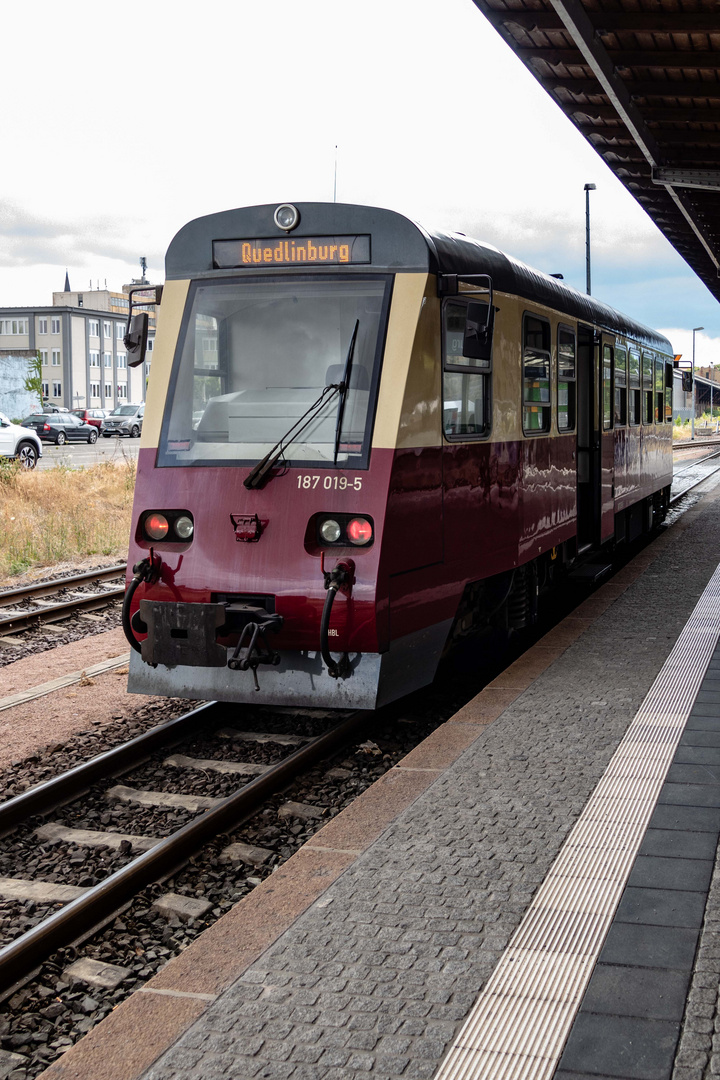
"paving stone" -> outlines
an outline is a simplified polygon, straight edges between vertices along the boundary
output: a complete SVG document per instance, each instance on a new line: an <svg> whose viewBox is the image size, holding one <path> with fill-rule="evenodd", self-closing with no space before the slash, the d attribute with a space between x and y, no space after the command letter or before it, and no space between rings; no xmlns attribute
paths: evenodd
<svg viewBox="0 0 720 1080"><path fill-rule="evenodd" d="M131 973L130 969L107 963L100 962L90 958L82 957L64 970L63 977L69 979L71 983L80 982L103 989L110 990L116 989Z"/></svg>
<svg viewBox="0 0 720 1080"><path fill-rule="evenodd" d="M582 1010L587 1012L639 1017L650 1019L680 1021L683 1017L690 973L668 970L597 964L582 1002Z"/></svg>
<svg viewBox="0 0 720 1080"><path fill-rule="evenodd" d="M183 921L187 921L191 919L200 919L212 909L213 903L209 901L188 897L172 892L168 892L158 897L153 903L152 907L167 918L176 917Z"/></svg>
<svg viewBox="0 0 720 1080"><path fill-rule="evenodd" d="M290 801L281 805L278 809L278 816L284 819L295 818L306 821L318 820L324 816L324 812L323 808L307 804Z"/></svg>
<svg viewBox="0 0 720 1080"><path fill-rule="evenodd" d="M223 849L219 858L220 863L243 863L257 868L265 863L276 853L271 850L240 842L236 842Z"/></svg>
<svg viewBox="0 0 720 1080"><path fill-rule="evenodd" d="M628 879L628 886L674 890L692 890L706 894L709 887L713 868L713 861L685 858L668 858L660 856L638 855Z"/></svg>
<svg viewBox="0 0 720 1080"><path fill-rule="evenodd" d="M28 1060L27 1056L0 1049L0 1080L6 1080L15 1069L21 1069L26 1065Z"/></svg>
<svg viewBox="0 0 720 1080"><path fill-rule="evenodd" d="M715 833L683 830L649 828L646 832L639 850L638 855L659 856L666 858L714 860L718 838Z"/></svg>

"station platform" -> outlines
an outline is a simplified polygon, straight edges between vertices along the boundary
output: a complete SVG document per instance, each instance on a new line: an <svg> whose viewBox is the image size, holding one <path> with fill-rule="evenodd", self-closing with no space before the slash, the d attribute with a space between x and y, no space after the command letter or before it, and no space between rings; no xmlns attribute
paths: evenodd
<svg viewBox="0 0 720 1080"><path fill-rule="evenodd" d="M321 829L301 850L42 1074L44 1080L357 1080L361 1077L454 1080L696 1080L720 1074L718 988L720 981L720 647L720 488L716 486L613 578L349 807Z"/></svg>

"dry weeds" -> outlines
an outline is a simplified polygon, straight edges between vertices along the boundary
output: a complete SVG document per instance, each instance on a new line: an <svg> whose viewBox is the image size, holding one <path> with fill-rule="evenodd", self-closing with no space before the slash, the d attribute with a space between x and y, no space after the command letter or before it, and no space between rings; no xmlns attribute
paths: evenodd
<svg viewBox="0 0 720 1080"><path fill-rule="evenodd" d="M0 463L0 577L20 574L32 567L52 566L65 561L73 561L95 555L116 557L120 560L126 557L135 477L135 462L126 461L120 466L107 462L74 471L60 465L52 469L27 471L11 463Z"/></svg>

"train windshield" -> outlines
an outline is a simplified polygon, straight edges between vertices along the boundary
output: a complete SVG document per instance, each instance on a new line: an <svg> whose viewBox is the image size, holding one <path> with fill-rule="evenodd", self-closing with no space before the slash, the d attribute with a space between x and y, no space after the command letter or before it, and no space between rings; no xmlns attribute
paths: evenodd
<svg viewBox="0 0 720 1080"><path fill-rule="evenodd" d="M158 465L255 465L304 415L327 387L342 382L354 329L358 325L347 392L340 411L340 395L333 391L305 427L285 444L280 464L362 468L367 466L390 289L389 277L288 277L202 283L192 286L184 326L173 368L158 455Z"/></svg>

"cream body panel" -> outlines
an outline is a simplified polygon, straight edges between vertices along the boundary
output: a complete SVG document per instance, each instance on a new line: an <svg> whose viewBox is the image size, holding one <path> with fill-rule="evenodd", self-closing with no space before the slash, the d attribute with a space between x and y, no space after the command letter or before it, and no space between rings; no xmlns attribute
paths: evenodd
<svg viewBox="0 0 720 1080"><path fill-rule="evenodd" d="M167 397L173 361L178 341L190 283L189 280L180 281L175 280L165 283L161 304L157 310L157 328L152 356L151 372L148 383L146 409L141 438L141 449L158 447L165 404Z"/></svg>
<svg viewBox="0 0 720 1080"><path fill-rule="evenodd" d="M442 379L440 358L441 354L441 315L440 300L437 295L437 281L435 275L428 275L414 340L404 394L397 438L397 448L438 447L442 440Z"/></svg>
<svg viewBox="0 0 720 1080"><path fill-rule="evenodd" d="M397 448L401 422L405 409L405 396L424 295L429 282L429 275L422 273L397 273L394 280L372 443L373 448ZM439 423L435 440L424 445L438 445L439 440ZM437 387L433 398L437 401ZM410 445L423 445L414 442Z"/></svg>

